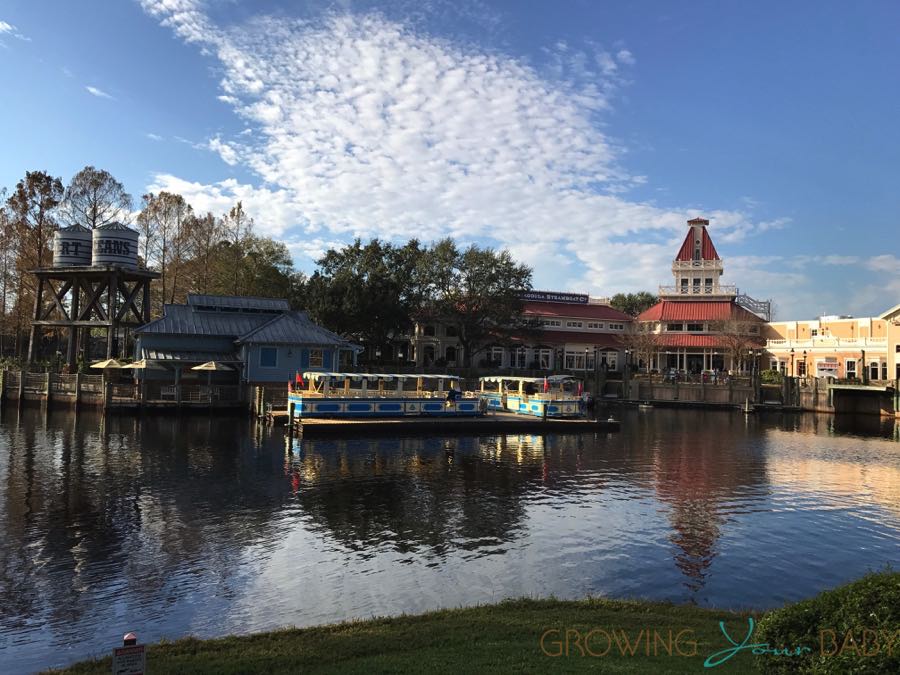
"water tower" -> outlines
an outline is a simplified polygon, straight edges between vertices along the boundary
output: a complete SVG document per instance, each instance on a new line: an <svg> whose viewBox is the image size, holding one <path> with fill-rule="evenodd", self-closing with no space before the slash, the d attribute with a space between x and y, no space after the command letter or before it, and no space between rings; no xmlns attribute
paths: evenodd
<svg viewBox="0 0 900 675"><path fill-rule="evenodd" d="M37 279L34 310L28 353L29 364L37 357L40 330L57 328L66 331L68 339L66 361L71 369L76 368L78 352L78 337L83 330L102 329L106 331L106 358L119 356L124 344L117 349L118 337L130 330L150 321L150 282L161 275L138 266L138 232L120 223L113 222L91 230L78 225L60 229L54 235L52 267L32 270Z"/></svg>

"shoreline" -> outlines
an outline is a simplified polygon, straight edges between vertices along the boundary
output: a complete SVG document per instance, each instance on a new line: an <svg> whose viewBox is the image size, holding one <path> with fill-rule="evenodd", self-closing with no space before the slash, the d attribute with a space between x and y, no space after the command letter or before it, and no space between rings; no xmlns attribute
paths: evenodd
<svg viewBox="0 0 900 675"><path fill-rule="evenodd" d="M579 672L588 670L615 673L695 673L722 666L727 673L758 673L797 667L806 672L838 672L870 665L877 672L894 672L900 661L900 581L900 574L886 568L812 597L771 610L727 610L644 600L619 600L593 597L579 600L513 598L492 604L299 628L291 628L204 640L190 637L146 645L147 671L154 673L338 673ZM107 656L44 672L79 674L111 672L111 657Z"/></svg>

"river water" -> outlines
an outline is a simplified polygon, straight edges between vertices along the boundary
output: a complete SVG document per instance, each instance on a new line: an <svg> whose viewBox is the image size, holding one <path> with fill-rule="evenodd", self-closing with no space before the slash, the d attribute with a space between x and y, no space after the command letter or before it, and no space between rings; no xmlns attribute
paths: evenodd
<svg viewBox="0 0 900 675"><path fill-rule="evenodd" d="M2 672L26 672L108 652L128 629L138 632L142 643L191 634L204 637L489 602L512 596L641 597L732 608L769 608L810 595L889 564L900 567L900 443L895 425L866 418L858 429L838 417L683 410L621 410L622 432L610 434L304 441L292 457L286 454L281 428L273 432L240 419L217 417L106 418L86 413L5 410L0 427L0 665Z"/></svg>

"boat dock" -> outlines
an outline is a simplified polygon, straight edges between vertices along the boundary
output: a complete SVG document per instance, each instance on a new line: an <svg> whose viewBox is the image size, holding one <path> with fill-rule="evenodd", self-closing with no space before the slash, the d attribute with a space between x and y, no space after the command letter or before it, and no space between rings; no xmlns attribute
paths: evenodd
<svg viewBox="0 0 900 675"><path fill-rule="evenodd" d="M496 413L478 417L435 417L360 419L330 418L297 419L294 425L288 425L289 433L306 438L342 435L441 435L514 433L575 433L620 431L620 421L611 418L602 420L590 419L539 418L514 414ZM287 411L278 411L268 414L271 422L283 424L289 422Z"/></svg>

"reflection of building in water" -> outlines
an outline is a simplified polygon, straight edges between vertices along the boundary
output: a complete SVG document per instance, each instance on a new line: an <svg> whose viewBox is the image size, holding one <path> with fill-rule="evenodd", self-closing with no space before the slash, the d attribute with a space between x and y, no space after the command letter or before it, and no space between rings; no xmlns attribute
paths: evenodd
<svg viewBox="0 0 900 675"><path fill-rule="evenodd" d="M525 496L539 480L544 462L543 438L532 436L502 436L491 437L325 440L304 440L292 475L300 478L295 497L314 522L352 550L375 550L387 547L403 552L424 548L424 554L441 556L458 542L473 550L496 547L515 539L523 521Z"/></svg>
<svg viewBox="0 0 900 675"><path fill-rule="evenodd" d="M111 603L109 597L122 597L121 603L141 603L143 598L155 598L187 560L203 560L205 573L227 585L244 548L271 536L272 513L280 507L281 487L269 494L253 478L257 460L243 451L245 440L235 440L235 424L217 425L204 418L107 418L102 432L97 414L52 411L49 418L38 409L24 409L17 421L15 410L6 410L0 432L0 541L0 617L2 621L73 626L80 622L102 622L123 608L119 601ZM242 476L242 481L220 479L224 476Z"/></svg>
<svg viewBox="0 0 900 675"><path fill-rule="evenodd" d="M802 486L803 490L828 495L837 500L844 498L858 507L864 502L876 507L885 509L900 517L900 446L893 463L888 463L884 453L884 444L876 441L869 446L866 441L850 437L830 437L826 444L812 442L806 446L800 445L792 437L792 455L772 455L768 462L768 471L778 476L778 481L790 489ZM786 445L785 432L771 429L767 434L775 444Z"/></svg>
<svg viewBox="0 0 900 675"><path fill-rule="evenodd" d="M767 480L764 455L752 452L751 448L735 443L723 445L721 438L735 438L736 417L715 412L705 415L704 425L697 425L697 418L690 415L690 424L676 414L667 415L664 422L658 410L655 415L659 424L666 427L670 437L665 449L654 453L653 480L658 499L672 507L668 517L674 530L669 540L677 547L674 556L675 563L685 576L685 585L694 592L699 591L705 584L714 559L718 554L717 543L729 521L722 511L728 503L747 492L747 487L765 484Z"/></svg>

